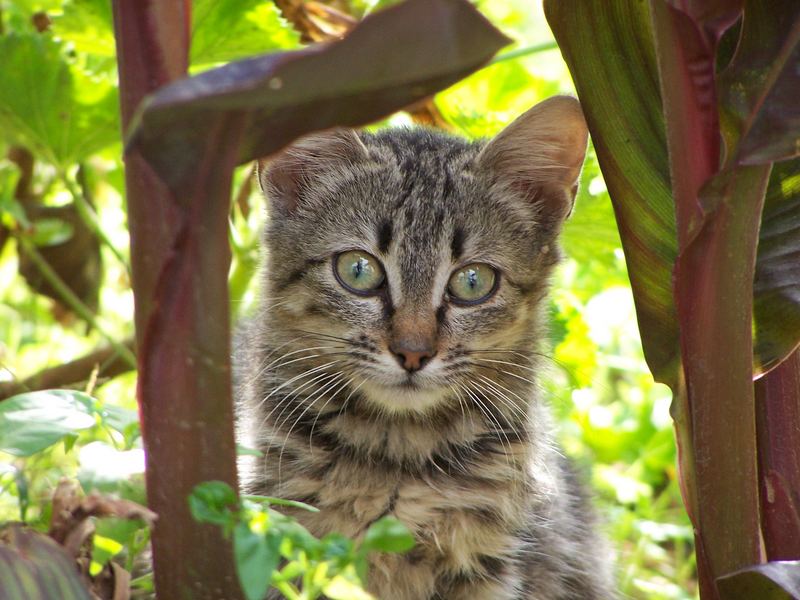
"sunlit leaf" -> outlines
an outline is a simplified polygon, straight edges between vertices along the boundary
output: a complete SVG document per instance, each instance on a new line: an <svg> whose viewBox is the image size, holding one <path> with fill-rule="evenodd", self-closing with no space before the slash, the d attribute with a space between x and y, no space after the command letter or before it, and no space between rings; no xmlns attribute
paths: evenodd
<svg viewBox="0 0 800 600"><path fill-rule="evenodd" d="M266 52L295 48L299 46L299 34L280 16L280 12L275 4L261 0L195 0L192 7L192 30L190 60L192 65L229 61Z"/></svg>
<svg viewBox="0 0 800 600"><path fill-rule="evenodd" d="M33 33L25 35L11 33L0 37L0 62L4 66L0 71L0 132L14 141L22 143L57 166L64 167L84 158L119 138L116 89L98 82L91 86L76 86L70 67L62 55L61 47L50 36ZM88 93L93 96L88 104L82 96Z"/></svg>
<svg viewBox="0 0 800 600"><path fill-rule="evenodd" d="M53 30L57 37L71 43L77 52L114 59L116 53L116 49L113 31L113 19L111 7L111 2L104 0L69 0L63 4L63 13L54 19Z"/></svg>
<svg viewBox="0 0 800 600"><path fill-rule="evenodd" d="M248 600L262 600L267 590L273 573L277 567L280 558L280 551L281 537L274 532L258 533L251 530L247 523L241 522L234 529L233 534L234 552L237 572L242 589Z"/></svg>
<svg viewBox="0 0 800 600"><path fill-rule="evenodd" d="M546 14L574 80L588 123L597 155L614 208L633 290L645 355L656 380L674 383L678 361L678 334L671 286L672 268L677 252L675 217L670 188L669 167L649 12L646 3L628 0L609 3L602 0L544 0ZM620 60L607 60L608 56L625 57Z"/></svg>
<svg viewBox="0 0 800 600"><path fill-rule="evenodd" d="M0 450L19 456L30 456L60 441L66 436L80 430L86 429L95 425L95 419L90 410L92 399L83 393L69 390L50 390L20 394L0 402Z"/></svg>
<svg viewBox="0 0 800 600"><path fill-rule="evenodd" d="M47 218L37 220L34 224L33 229L29 236L32 242L38 246L54 246L64 243L70 239L74 233L74 229L71 224L63 220Z"/></svg>

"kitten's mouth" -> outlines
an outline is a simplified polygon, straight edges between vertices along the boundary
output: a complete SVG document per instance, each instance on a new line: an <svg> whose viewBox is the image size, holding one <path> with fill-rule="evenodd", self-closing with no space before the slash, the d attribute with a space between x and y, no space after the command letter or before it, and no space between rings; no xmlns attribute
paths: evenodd
<svg viewBox="0 0 800 600"><path fill-rule="evenodd" d="M409 373L407 376L393 382L366 382L361 389L368 399L378 404L392 412L422 411L437 403L442 399L444 392L440 386L432 385L423 378Z"/></svg>

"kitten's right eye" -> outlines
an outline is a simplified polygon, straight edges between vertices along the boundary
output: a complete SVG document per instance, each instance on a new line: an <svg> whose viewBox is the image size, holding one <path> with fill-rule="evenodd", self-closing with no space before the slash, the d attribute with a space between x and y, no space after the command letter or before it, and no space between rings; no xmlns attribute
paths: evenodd
<svg viewBox="0 0 800 600"><path fill-rule="evenodd" d="M377 258L365 252L356 250L344 252L334 257L334 274L341 285L351 292L362 295L370 295L380 288L385 279L384 270Z"/></svg>

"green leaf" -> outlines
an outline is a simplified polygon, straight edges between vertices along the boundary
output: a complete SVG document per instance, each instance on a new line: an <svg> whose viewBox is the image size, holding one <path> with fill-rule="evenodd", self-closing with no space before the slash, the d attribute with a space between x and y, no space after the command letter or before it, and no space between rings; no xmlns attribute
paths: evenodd
<svg viewBox="0 0 800 600"><path fill-rule="evenodd" d="M675 383L679 358L677 321L671 286L673 264L677 254L675 214L671 193L666 141L650 19L647 3L630 0L609 3L603 0L544 0L545 13L573 77L587 120L598 159L613 204L634 296L644 352L649 366L658 382Z"/></svg>
<svg viewBox="0 0 800 600"><path fill-rule="evenodd" d="M98 410L103 423L124 435L130 434L132 428L138 428L139 420L137 411L109 404L105 404Z"/></svg>
<svg viewBox="0 0 800 600"><path fill-rule="evenodd" d="M324 588L324 592L327 598L334 600L374 600L374 597L364 590L358 583L349 580L341 575L336 575Z"/></svg>
<svg viewBox="0 0 800 600"><path fill-rule="evenodd" d="M280 11L274 3L267 3L262 0L194 0L192 8L192 30L190 58L191 65L225 62L270 51L292 49L300 46L300 36L280 15Z"/></svg>
<svg viewBox="0 0 800 600"><path fill-rule="evenodd" d="M74 233L74 229L72 225L64 220L52 218L44 218L34 221L31 233L27 235L35 245L40 247L53 246L64 243L70 239Z"/></svg>
<svg viewBox="0 0 800 600"><path fill-rule="evenodd" d="M291 53L282 53L238 62L163 86L145 102L133 122L128 151L139 151L173 190L188 189L197 183L204 156L212 152L220 169L221 147L230 166L273 153L303 133L339 125L363 125L444 88L485 63L509 40L493 27L465 0L408 0L402 4L370 16L356 26L343 40Z"/></svg>
<svg viewBox="0 0 800 600"><path fill-rule="evenodd" d="M609 3L599 0L545 0L545 12L573 77L588 122L597 156L614 208L635 301L645 358L655 378L675 388L679 361L678 327L672 288L673 268L678 252L675 210L671 191L665 131L648 4L632 0ZM800 276L797 269L800 211L795 177L800 171L797 160L773 169L763 219L755 277L755 371L772 368L800 342ZM754 40L741 48L742 66L723 76L723 81L732 84L735 72L744 72L750 46L757 44ZM723 129L730 144L735 142L731 110L723 108ZM737 102L746 108L752 91L745 94L726 96L724 102ZM762 3L761 8L772 11L770 3Z"/></svg>
<svg viewBox="0 0 800 600"><path fill-rule="evenodd" d="M0 599L9 600L90 600L91 596L81 580L74 562L61 547L48 537L13 523L0 531Z"/></svg>
<svg viewBox="0 0 800 600"><path fill-rule="evenodd" d="M566 221L560 238L567 255L583 265L601 262L608 266L615 262L615 252L623 246L617 229L612 205L607 192L593 193L589 192L593 182L600 180L600 171L595 154L590 151L582 173L580 185L573 212Z"/></svg>
<svg viewBox="0 0 800 600"><path fill-rule="evenodd" d="M392 517L387 516L380 519L372 524L367 531L361 548L365 551L378 550L376 551L401 553L407 551L414 547L415 541L413 537L406 527L398 520Z"/></svg>
<svg viewBox="0 0 800 600"><path fill-rule="evenodd" d="M717 581L723 600L791 600L800 597L800 561L776 561L750 567L720 578Z"/></svg>
<svg viewBox="0 0 800 600"><path fill-rule="evenodd" d="M265 455L259 450L254 448L250 448L239 444L236 445L237 456L252 456L261 457Z"/></svg>
<svg viewBox="0 0 800 600"><path fill-rule="evenodd" d="M75 76L63 55L61 46L49 36L35 33L20 35L14 33L0 37L0 63L4 65L0 72L0 131L11 141L22 143L58 167L64 168L107 146L119 138L117 113L118 105L116 90L111 84L82 79L76 83Z"/></svg>
<svg viewBox="0 0 800 600"><path fill-rule="evenodd" d="M226 483L219 481L209 481L197 485L193 490L188 499L190 510L193 517L197 522L226 526L230 524L234 518L232 511L238 504L238 499L235 491Z"/></svg>
<svg viewBox="0 0 800 600"><path fill-rule="evenodd" d="M113 29L113 19L111 3L106 0L67 0L63 6L63 13L53 19L52 30L58 38L69 42L78 53L104 57L114 59L116 55L116 50Z"/></svg>
<svg viewBox="0 0 800 600"><path fill-rule="evenodd" d="M77 431L89 428L95 425L95 419L91 412L91 407L94 399L80 392L68 390L48 390L17 395L0 402L0 450L19 456L30 456L60 441L67 436Z"/></svg>
<svg viewBox="0 0 800 600"><path fill-rule="evenodd" d="M264 534L253 532L246 523L241 522L236 525L233 532L234 554L238 577L247 600L263 600L273 574L280 560L280 548L281 540L280 536L269 530Z"/></svg>
<svg viewBox="0 0 800 600"><path fill-rule="evenodd" d="M243 499L249 500L255 502L260 502L272 505L276 505L292 507L302 509L311 512L319 512L319 509L309 504L297 501L289 500L267 496L259 495L243 495Z"/></svg>

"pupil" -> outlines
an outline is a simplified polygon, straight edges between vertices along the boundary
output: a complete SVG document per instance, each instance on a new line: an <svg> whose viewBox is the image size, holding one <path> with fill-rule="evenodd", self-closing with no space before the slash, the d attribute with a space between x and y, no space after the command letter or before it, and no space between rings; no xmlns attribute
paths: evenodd
<svg viewBox="0 0 800 600"><path fill-rule="evenodd" d="M477 271L473 270L469 270L467 273L467 279L469 287L473 289L477 286L477 282L478 276Z"/></svg>
<svg viewBox="0 0 800 600"><path fill-rule="evenodd" d="M360 257L357 262L353 264L353 274L356 279L360 277L364 272L366 260Z"/></svg>

